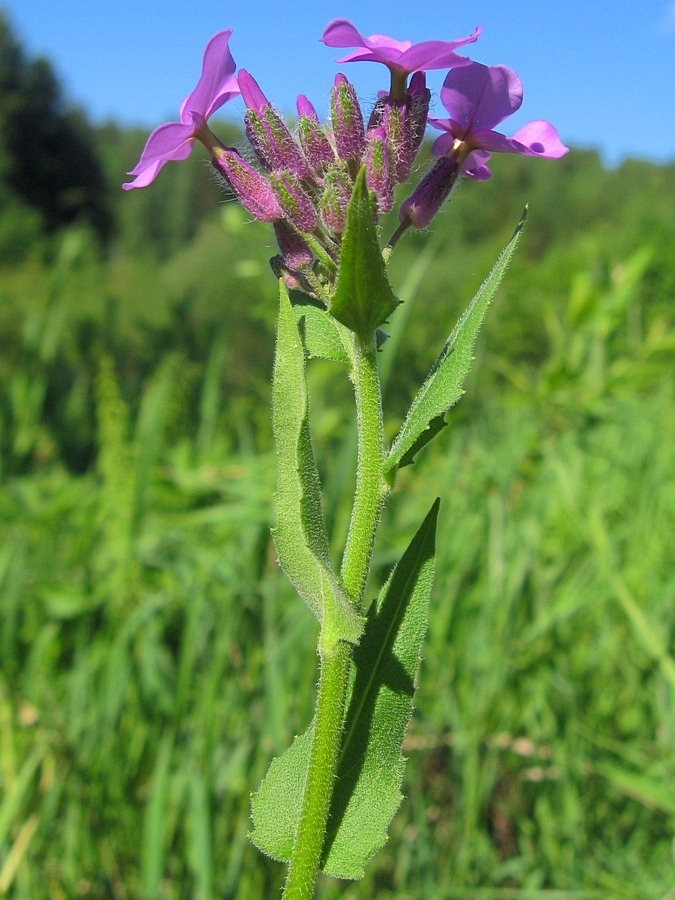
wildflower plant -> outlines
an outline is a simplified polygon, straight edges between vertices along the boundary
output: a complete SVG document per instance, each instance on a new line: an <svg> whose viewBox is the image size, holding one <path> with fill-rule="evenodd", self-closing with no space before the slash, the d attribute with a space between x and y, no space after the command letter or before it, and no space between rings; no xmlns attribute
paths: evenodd
<svg viewBox="0 0 675 900"><path fill-rule="evenodd" d="M387 840L388 827L402 799L403 738L410 719L434 573L437 499L373 602L364 597L379 521L397 474L445 426L445 416L461 395L478 329L518 242L524 216L486 279L440 351L392 443L386 446L377 355L386 352L386 327L400 303L389 282L386 264L404 232L428 227L462 175L479 181L491 177L487 163L493 151L556 158L568 152L550 123L534 121L509 138L493 129L522 105L522 84L511 69L481 65L456 52L478 41L480 30L455 41L400 42L382 35L362 36L351 23L338 18L327 25L321 41L329 47L356 48L337 62L373 61L388 67L391 77L365 118L353 84L339 72L330 91L330 121L323 125L308 97L299 96L295 127L288 126L251 74L242 68L236 75L228 30L215 35L206 47L200 81L181 106L179 119L153 131L125 189L147 187L167 162L186 158L197 140L207 148L215 171L250 215L273 226L279 252L271 261L280 296L272 391L277 467L273 537L279 564L318 621L319 674L314 719L283 755L275 759L252 801L252 841L263 853L289 864L284 898L310 898L318 871L344 879L362 878L365 865ZM348 533L339 566L331 558L320 482L312 447L306 366L313 357L341 362L353 386L358 439L356 484ZM442 132L431 148L437 160L398 208L399 225L383 247L380 235L380 218L393 208L396 188L408 180L428 123ZM237 97L244 101L244 130L257 164L220 142L207 123L215 111ZM440 96L449 118L428 118L430 98L425 71L449 68Z"/></svg>

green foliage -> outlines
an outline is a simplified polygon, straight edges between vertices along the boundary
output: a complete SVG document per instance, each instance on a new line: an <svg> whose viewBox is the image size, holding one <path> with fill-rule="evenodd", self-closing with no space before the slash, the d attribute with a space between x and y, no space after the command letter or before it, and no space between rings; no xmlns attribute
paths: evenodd
<svg viewBox="0 0 675 900"><path fill-rule="evenodd" d="M94 134L117 230L104 257L92 229L71 226L47 236L42 216L8 189L5 151L0 154L0 803L0 889L18 900L65 896L264 897L278 895L282 873L248 845L250 789L311 719L317 624L280 575L268 537L275 472L269 410L276 286L268 271L269 233L222 197L196 153L150 192L117 193L146 136L110 125ZM467 394L448 416L450 426L398 478L376 551L374 577L383 583L436 495L442 498L436 577L402 791L408 796L359 886L322 882L317 897L529 897L663 897L673 886L674 693L672 534L675 530L673 409L675 168L631 160L608 172L594 153L576 151L558 162L496 158L490 182L463 186L429 235L405 235L388 265L388 277L402 301L379 353L389 414L402 419L439 345L505 242L524 201L529 201L530 221L478 342ZM324 398L313 435L319 472L331 466L330 498L349 493L354 430L324 332L315 343L313 313L296 311L310 353L309 391ZM330 547L341 547L347 510L340 508L327 524ZM405 341L396 329L406 315Z"/></svg>
<svg viewBox="0 0 675 900"><path fill-rule="evenodd" d="M321 506L321 495L309 428L307 387L305 377L305 351L286 289L280 281L280 307L273 381L273 418L277 455L277 488L274 498L276 523L272 531L281 567L322 625L322 639L330 645L337 640L358 641L363 628L363 622L352 606L349 596L330 566L328 542Z"/></svg>
<svg viewBox="0 0 675 900"><path fill-rule="evenodd" d="M330 814L322 871L342 879L362 879L367 863L385 843L389 825L402 800L401 787L405 763L400 751L412 710L412 701L425 631L434 569L434 542L438 506L436 502L370 609L364 633L355 652L355 669ZM314 723L282 756L274 761L260 789L252 799L253 838L255 845L275 859L289 861L294 843L314 729Z"/></svg>
<svg viewBox="0 0 675 900"><path fill-rule="evenodd" d="M432 439L445 425L444 417L461 396L464 382L471 367L473 347L491 301L515 250L525 218L524 213L508 245L502 252L490 274L457 324L444 346L434 364L429 375L414 399L402 428L393 443L385 464L387 469L412 463L416 453Z"/></svg>
<svg viewBox="0 0 675 900"><path fill-rule="evenodd" d="M299 301L293 306L301 329L302 339L309 357L339 362L348 363L349 359L341 339L340 332L335 320L326 310L308 303L306 295L298 295Z"/></svg>
<svg viewBox="0 0 675 900"><path fill-rule="evenodd" d="M47 231L54 231L74 221L85 221L104 239L109 238L112 222L105 195L103 171L94 149L92 132L82 115L73 110L65 110L59 86L50 64L45 58L27 61L12 34L6 17L0 12L0 166L0 177L15 197L39 212Z"/></svg>
<svg viewBox="0 0 675 900"><path fill-rule="evenodd" d="M385 322L399 303L390 286L379 245L375 221L374 200L367 189L365 181L365 166L358 175L347 211L347 220L341 248L338 279L330 306L330 311L333 316L353 331L364 341L369 342L377 328Z"/></svg>
<svg viewBox="0 0 675 900"><path fill-rule="evenodd" d="M673 387L662 379L646 393L625 390L582 426L532 397L526 405L514 391L484 402L401 474L375 560L378 575L403 551L400 535L413 530L434 487L445 505L438 538L439 556L413 729L405 744L407 796L385 845L357 889L324 885L318 896L427 896L559 890L598 895L664 896L672 883L670 786L673 782L672 686L662 660L672 659L673 593L670 535L675 525ZM246 845L250 786L312 714L308 690L316 665L314 623L275 569L266 536L275 463L270 456L232 454L218 441L197 465L189 443L160 440L143 504L113 523L100 516L103 496L133 502L152 417L141 426L110 386L99 389L101 435L108 460L97 475L71 476L53 465L5 481L0 510L3 799L10 811L2 859L18 859L10 887L17 898L46 898L45 881L68 896L112 883L137 896L159 883L168 897L195 896L204 873L212 872L214 894L268 896L278 891L280 875ZM108 598L114 562L127 572L118 600Z"/></svg>

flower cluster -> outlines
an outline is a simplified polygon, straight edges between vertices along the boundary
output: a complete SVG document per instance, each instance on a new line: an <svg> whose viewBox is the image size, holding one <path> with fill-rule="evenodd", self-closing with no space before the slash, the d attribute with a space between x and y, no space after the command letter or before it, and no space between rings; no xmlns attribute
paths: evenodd
<svg viewBox="0 0 675 900"><path fill-rule="evenodd" d="M229 47L231 30L220 32L207 43L199 84L180 106L180 121L164 124L153 131L125 189L149 186L166 161L186 159L197 139L208 149L215 169L245 209L258 220L273 223L281 254L272 260L273 270L291 286L319 296L329 292L339 255L347 208L358 172L365 165L367 185L374 198L376 217L392 210L395 187L407 181L425 132L430 100L425 71L449 68L440 96L449 118L429 118L429 124L443 132L433 145L431 153L440 158L398 210L400 225L394 239L409 227L425 228L441 207L461 173L478 181L491 177L487 163L493 151L557 158L568 152L552 125L543 121L530 122L510 138L492 129L522 105L522 86L516 74L504 66L484 66L454 52L459 48L477 41L482 29L454 41L401 42L382 35L363 36L347 20L337 19L328 24L321 39L330 48L358 48L337 62L375 61L386 66L390 73L390 89L381 91L366 121L353 86L342 73L336 76L330 95L330 123L322 126L311 102L302 94L297 101L298 124L292 132L245 68L237 72ZM254 167L236 149L224 146L206 124L215 111L239 95L247 106L244 118L246 134L259 165Z"/></svg>

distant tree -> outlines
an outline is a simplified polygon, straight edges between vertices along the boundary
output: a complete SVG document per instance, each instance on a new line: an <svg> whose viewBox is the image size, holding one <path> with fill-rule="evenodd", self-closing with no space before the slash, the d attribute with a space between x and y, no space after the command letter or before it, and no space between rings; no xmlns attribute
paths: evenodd
<svg viewBox="0 0 675 900"><path fill-rule="evenodd" d="M44 59L27 60L11 29L6 17L0 10L0 179L15 197L40 212L46 231L52 231L78 220L87 221L104 240L110 235L112 219L107 201L104 177L94 149L92 133L82 113L65 106L60 87L49 62Z"/></svg>

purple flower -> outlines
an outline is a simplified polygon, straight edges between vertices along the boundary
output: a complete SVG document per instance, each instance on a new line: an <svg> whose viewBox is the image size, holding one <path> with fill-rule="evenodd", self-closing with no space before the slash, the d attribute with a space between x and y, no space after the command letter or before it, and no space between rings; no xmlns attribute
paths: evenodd
<svg viewBox="0 0 675 900"><path fill-rule="evenodd" d="M454 51L457 47L476 41L481 33L480 25L471 36L448 42L438 41L426 41L415 45L410 41L399 41L383 35L372 35L368 38L361 35L351 23L344 19L333 19L326 27L321 40L326 46L339 48L350 47L360 48L337 60L337 62L364 61L380 62L388 67L392 76L392 95L398 99L404 99L406 77L413 72L464 66L470 63L469 59L457 55Z"/></svg>
<svg viewBox="0 0 675 900"><path fill-rule="evenodd" d="M206 121L214 112L241 92L234 74L236 66L228 47L232 29L217 33L208 43L204 52L201 76L194 90L182 103L180 109L180 121L162 124L152 132L147 141L138 164L128 175L136 176L133 181L122 186L126 190L148 186L167 161L187 159L196 139L201 139L210 150L215 140L206 126Z"/></svg>
<svg viewBox="0 0 675 900"><path fill-rule="evenodd" d="M458 161L464 174L477 180L484 180L492 176L486 164L492 152L508 152L522 155L558 158L566 154L569 149L563 145L555 128L548 122L539 120L528 123L510 138L492 129L521 107L523 95L522 83L514 71L504 66L489 67L471 61L469 65L450 71L440 92L441 101L451 116L446 119L429 118L429 123L434 127L445 132L433 144L431 153Z"/></svg>

